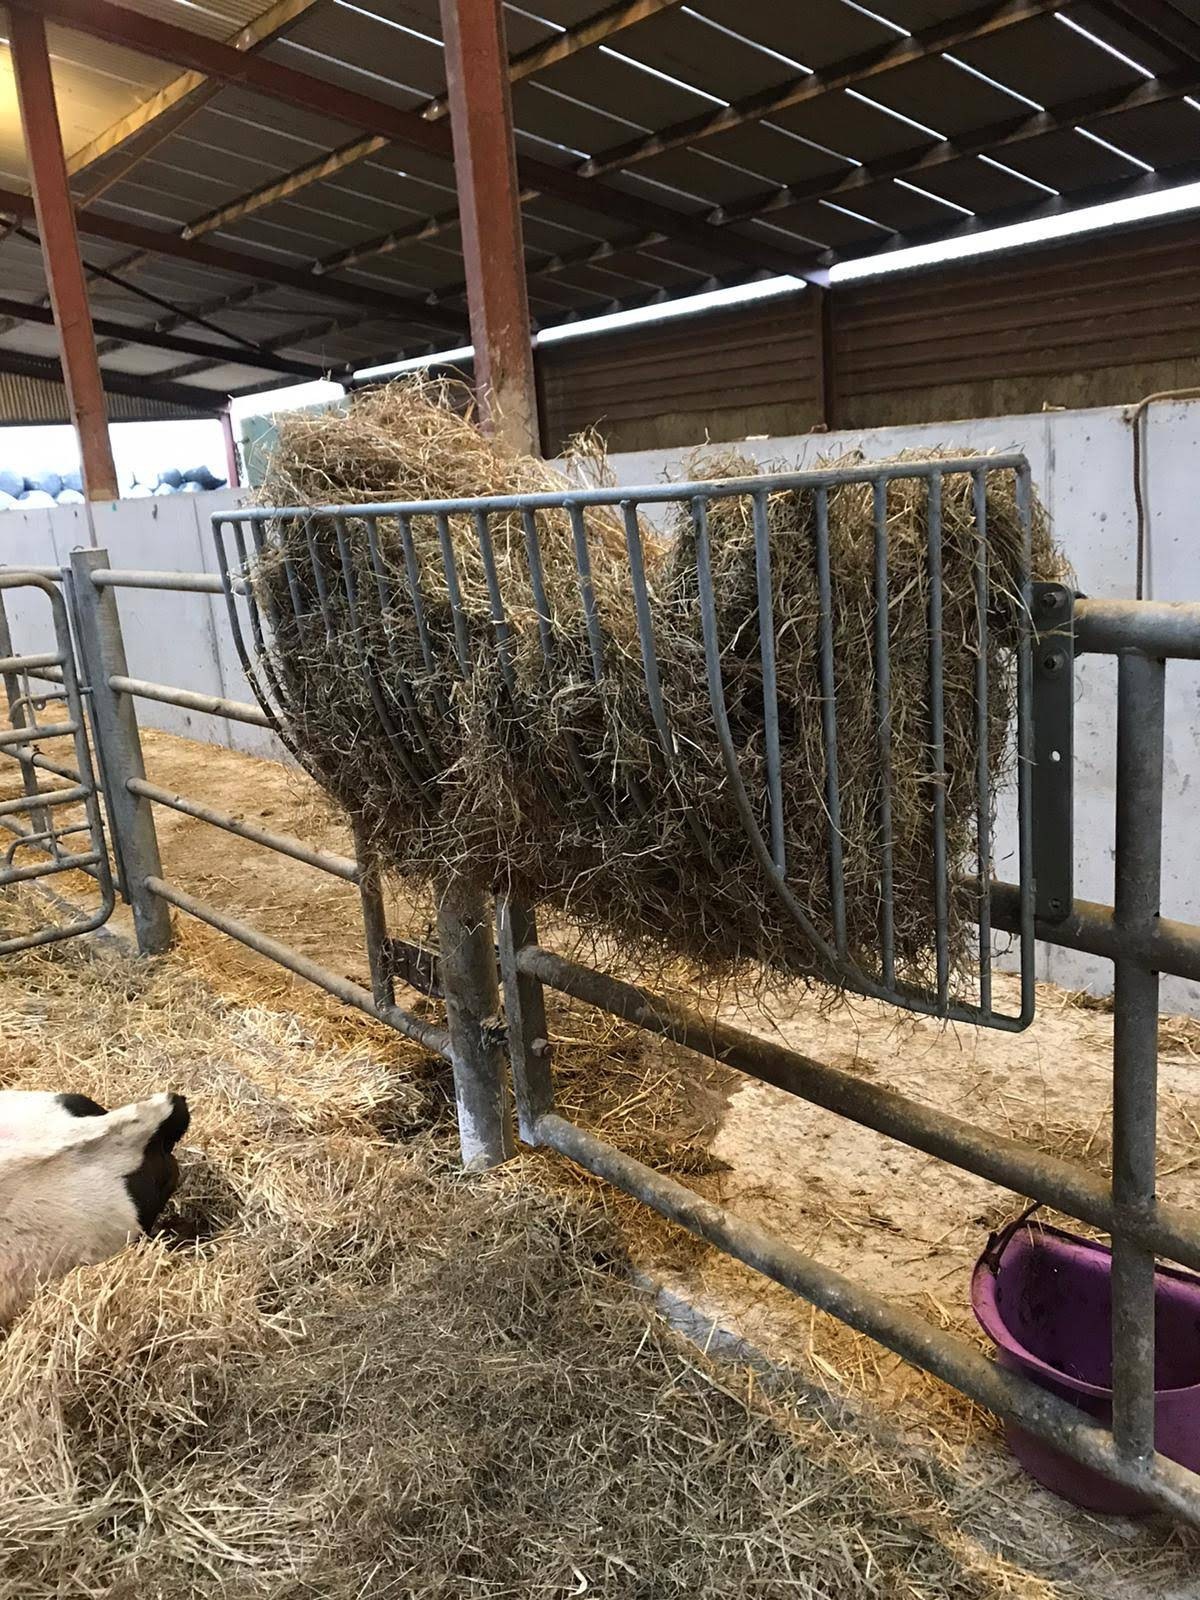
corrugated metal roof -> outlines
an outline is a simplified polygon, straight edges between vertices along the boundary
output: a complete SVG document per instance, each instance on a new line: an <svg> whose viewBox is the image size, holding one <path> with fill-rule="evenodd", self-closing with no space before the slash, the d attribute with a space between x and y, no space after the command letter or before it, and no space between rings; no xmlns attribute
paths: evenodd
<svg viewBox="0 0 1200 1600"><path fill-rule="evenodd" d="M786 262L802 274L846 256L952 233L972 219L1003 220L1061 196L1092 199L1165 183L1200 159L1200 59L1099 0L1040 0L982 7L978 0L807 0L802 8L765 0L699 0L666 6L513 82L514 115L521 154L580 173L597 205L536 195L524 210L531 307L537 321L553 322L754 276L753 265L733 259L722 240L761 241L764 273ZM219 343L217 335L188 321L198 309L216 327L322 369L423 351L456 336L414 309L426 299L465 328L463 270L449 160L401 144L366 146L357 127L311 105L284 104L246 85L207 85L73 179L98 219L181 232L199 226L198 245L241 253L266 275L158 254L148 258L84 235L88 258L120 271L128 286L96 282L98 310ZM395 107L416 108L445 91L438 0L313 0L258 46L263 56ZM175 77L170 66L120 47L56 30L56 79L75 137L97 128L99 84L126 109ZM222 39L263 15L263 0L122 0L129 9ZM535 8L506 5L510 51L516 56L611 8L598 0L545 0ZM134 358L109 351L109 364L204 388L252 380L256 369L232 357L206 373L197 359L142 345ZM317 267L320 286L395 297L395 315L267 282L274 267L306 274ZM41 297L32 254L15 239L0 245L7 295ZM666 237L651 241L617 213L623 193L658 205ZM711 244L672 237L678 219L711 222ZM346 145L360 153L335 173L307 171ZM1173 0L1180 17L1200 20L1198 0ZM892 46L904 55L877 71L873 55ZM173 316L141 297L141 290L178 306ZM208 220L232 205L243 209L210 229ZM824 89L810 74L833 71L838 81ZM45 348L31 329L25 349ZM944 27L937 39L909 32Z"/></svg>

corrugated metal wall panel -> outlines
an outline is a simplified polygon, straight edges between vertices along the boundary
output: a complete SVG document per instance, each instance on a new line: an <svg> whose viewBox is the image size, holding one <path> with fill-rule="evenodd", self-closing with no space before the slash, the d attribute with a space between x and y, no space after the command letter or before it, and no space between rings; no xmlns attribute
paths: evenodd
<svg viewBox="0 0 1200 1600"><path fill-rule="evenodd" d="M1049 405L1081 406L1131 403L1153 390L1200 384L1200 221L1192 219L1120 234L1107 234L941 268L837 286L829 292L833 425L859 427L1025 412ZM817 424L815 346L811 305L803 293L758 305L545 348L538 353L547 449L556 450L570 433L595 424L620 451L808 430Z"/></svg>
<svg viewBox="0 0 1200 1600"><path fill-rule="evenodd" d="M70 417L65 388L56 382L0 371L0 426L70 422ZM197 413L156 400L109 393L106 398L109 422L170 420L192 417Z"/></svg>
<svg viewBox="0 0 1200 1600"><path fill-rule="evenodd" d="M817 416L811 303L799 293L734 312L726 311L633 330L546 346L537 351L546 448L553 453L573 434L596 425L614 450L676 444L703 438L706 431L721 439L744 437L747 433L796 432L812 426Z"/></svg>

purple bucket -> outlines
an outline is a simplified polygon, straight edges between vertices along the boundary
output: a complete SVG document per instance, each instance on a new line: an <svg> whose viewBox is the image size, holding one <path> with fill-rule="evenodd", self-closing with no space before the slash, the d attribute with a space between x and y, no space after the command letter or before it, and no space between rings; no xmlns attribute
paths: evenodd
<svg viewBox="0 0 1200 1600"><path fill-rule="evenodd" d="M992 1241L973 1271L972 1303L976 1318L997 1347L998 1365L1023 1375L1100 1420L1112 1422L1111 1299L1111 1252L1108 1247L1044 1225L1025 1226L1021 1221ZM1200 1278L1171 1268L1156 1270L1155 1393L1156 1449L1191 1470L1200 1470ZM1014 1457L1036 1481L1077 1505L1099 1512L1129 1514L1150 1510L1145 1500L1010 1423L1005 1433Z"/></svg>

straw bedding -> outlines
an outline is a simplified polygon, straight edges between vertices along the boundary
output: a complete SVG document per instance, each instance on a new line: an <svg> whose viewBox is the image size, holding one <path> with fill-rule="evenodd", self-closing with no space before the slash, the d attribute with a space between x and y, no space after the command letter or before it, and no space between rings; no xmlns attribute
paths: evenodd
<svg viewBox="0 0 1200 1600"><path fill-rule="evenodd" d="M517 1600L588 1593L610 1600L977 1600L1078 1598L1074 1583L1041 1578L986 1550L946 1507L954 1483L939 1470L784 1396L765 1397L747 1371L721 1366L673 1337L622 1273L622 1243L594 1193L539 1187L536 1157L509 1173L469 1178L454 1170L452 1120L416 1048L346 1022L344 1034L279 1012L222 1001L175 956L153 964L92 952L79 941L7 962L0 976L0 1085L73 1088L115 1104L168 1081L188 1093L194 1113L174 1229L47 1289L0 1343L0 1597L12 1600L104 1595L109 1600L310 1600Z"/></svg>
<svg viewBox="0 0 1200 1600"><path fill-rule="evenodd" d="M755 969L779 976L810 976L818 964L748 841L718 744L706 678L693 527L686 512L642 535L663 699L674 743L665 753L646 693L623 525L618 510L589 509L586 528L604 664L597 681L568 513L537 514L546 606L540 615L521 516L495 514L490 523L505 624L501 642L474 519L414 517L408 553L395 519L379 518L374 558L363 519L346 518L344 559L329 521L273 523L256 571L257 594L274 625L270 661L285 730L313 775L353 814L379 864L419 884L460 873L482 888L511 890L617 940L627 960L656 951L708 975ZM447 385L408 380L357 397L344 412L284 417L265 496L271 504L358 503L561 489L565 481L545 463L506 456L484 439ZM887 499L896 960L901 979L930 981L934 957L929 662L925 487L912 479L892 484ZM878 967L881 860L871 485L850 484L829 494L832 608L848 955L868 972ZM818 652L818 607L812 493L779 491L769 497L788 885L827 941L833 934ZM976 538L969 478L949 478L944 492L945 802L950 865L973 868L975 843ZM742 779L760 830L769 831L760 637L750 502L744 496L711 503L709 531L725 696ZM1007 759L1022 543L1012 474L995 474L989 488L989 770L999 788ZM1035 514L1034 576L1062 572L1039 509ZM754 464L726 456L692 462L697 476L752 474ZM951 959L964 958L971 906L951 904ZM456 635L442 536L452 547L464 621ZM570 466L576 482L604 468L586 449ZM427 632L423 641L411 600L416 572ZM329 626L320 618L318 587L324 586Z"/></svg>

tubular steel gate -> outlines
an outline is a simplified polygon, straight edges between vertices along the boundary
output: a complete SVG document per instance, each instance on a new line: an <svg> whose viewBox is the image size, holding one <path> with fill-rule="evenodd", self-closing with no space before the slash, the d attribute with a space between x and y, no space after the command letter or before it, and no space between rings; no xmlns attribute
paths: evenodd
<svg viewBox="0 0 1200 1600"><path fill-rule="evenodd" d="M1028 556L1029 476L1023 458L946 460L754 480L469 501L226 512L213 517L220 574L116 571L101 551L77 552L64 575L79 641L122 889L133 908L143 950L169 943L168 906L191 914L450 1060L454 1069L465 1158L499 1159L511 1151L506 1084L509 1063L521 1139L558 1152L997 1412L1179 1516L1200 1525L1200 1477L1154 1452L1154 1268L1156 1254L1200 1271L1200 1218L1155 1198L1159 973L1200 980L1200 928L1160 918L1165 661L1200 658L1200 606L1074 599L1064 588L1026 584L1017 646L1018 883L991 881L991 802L981 770L975 892L980 900L980 983L971 995L952 994L940 958L936 985L922 992L895 983L882 926L876 970L848 966L838 937L824 941L827 971L844 985L919 1011L1016 1030L1033 1020L1035 938L1114 961L1113 1181L698 1013L541 947L529 908L501 900L494 945L488 908L447 895L439 914L439 957L388 936L380 890L365 865L247 823L146 781L133 706L138 697L277 729L268 662L272 627L246 577L281 520L323 525L340 550L357 520L376 550L379 524L431 516L438 525L452 593L454 557L447 518L471 516L489 573L489 518L516 510L523 517L532 574L539 568L537 513L558 506L572 517L584 606L590 587L583 509L613 505L624 513L648 704L656 710L656 656L646 617L637 508L681 501L693 519L708 683L729 784L736 797L742 781L725 723L721 657L707 568L706 515L714 499L743 494L752 500L761 616L774 614L764 497L782 486L813 495L818 507L844 482L874 484L875 596L887 594L887 484L900 476L926 485L930 568L929 649L934 708L941 649L938 582L941 489L948 474L972 474L983 609L987 592L987 475L1013 474ZM889 1137L1106 1231L1113 1237L1113 1429L987 1359L972 1343L904 1310L621 1152L556 1113L543 987L548 986ZM369 992L164 880L154 835L151 806L167 806L359 886L372 984ZM1073 900L1069 878L1072 658L1088 653L1118 657L1115 906ZM222 595L257 706L128 676L115 601L121 588ZM806 909L778 854L779 827L738 803L758 864L805 938ZM988 984L993 930L1018 939L1021 1004L1011 1015L993 1008ZM814 555L822 598L819 661L823 701L830 688L826 520L817 515ZM394 983L445 994L446 1029L426 1023L395 1004ZM939 957L945 935L942 908L955 889L935 804L931 869L937 879ZM837 856L836 716L824 719L831 871ZM350 562L311 577L329 603L353 610L355 575ZM380 590L382 606L421 610L420 580ZM377 714L402 738L405 707L372 692ZM0 744L0 754L29 762L29 734ZM61 660L26 663L27 672L69 675L69 653ZM50 768L68 783L83 787L86 744L75 769ZM503 597L491 588L496 640L506 637ZM777 641L762 629L764 686ZM770 806L801 801L782 794L771 765ZM886 689L876 700L880 727L889 728ZM498 1027L498 965L507 1026ZM768 750L771 746L769 694L764 695Z"/></svg>

